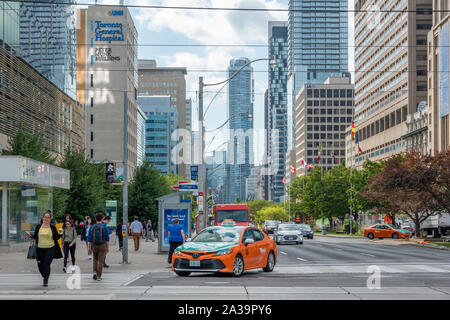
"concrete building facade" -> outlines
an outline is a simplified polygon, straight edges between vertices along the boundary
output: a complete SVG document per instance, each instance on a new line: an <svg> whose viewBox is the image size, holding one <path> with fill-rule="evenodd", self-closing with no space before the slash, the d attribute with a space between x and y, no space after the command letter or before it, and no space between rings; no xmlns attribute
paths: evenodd
<svg viewBox="0 0 450 320"><path fill-rule="evenodd" d="M450 16L449 12L450 8L450 0L433 0L433 28L428 34L428 81L429 85L428 90L428 153L433 154L450 148L450 124L449 115L450 93L450 59Z"/></svg>
<svg viewBox="0 0 450 320"><path fill-rule="evenodd" d="M392 1L360 0L355 3L356 14L355 19L355 112L354 116L355 126L363 153L355 153L356 149L350 150L348 156L354 158L354 163L358 168L362 166L364 160L369 159L373 161L387 158L399 153L406 151L407 123L408 115L412 115L417 112L420 104L427 101L427 34L431 27L431 18L432 0L404 0ZM380 8L379 16L375 17L367 12L374 8Z"/></svg>
<svg viewBox="0 0 450 320"><path fill-rule="evenodd" d="M311 164L322 167L327 171L341 164L345 157L345 133L347 128L352 124L354 105L354 85L350 83L350 77L338 77L336 78L329 78L322 84L304 85L297 96L296 101L296 134L295 167L297 176L305 175L306 165ZM319 152L321 156L320 163L318 160Z"/></svg>
<svg viewBox="0 0 450 320"><path fill-rule="evenodd" d="M187 73L187 69L184 67L158 67L155 60L139 60L139 95L169 95L171 98L171 106L177 108L178 118L178 129L187 129L188 118L192 122L192 110L187 111L188 104L186 102L186 82L185 77ZM180 150L179 157L181 162L178 166L178 174L185 177L188 172L189 166L185 164L189 161L184 150ZM182 135L178 144L183 145Z"/></svg>
<svg viewBox="0 0 450 320"><path fill-rule="evenodd" d="M138 87L137 66L137 39L138 35L131 15L127 8L116 6L94 6L79 10L79 20L80 28L77 32L77 100L85 104L87 112L86 139L86 152L88 157L98 162L112 161L116 163L116 176L120 176L124 166L124 109L126 104L127 112L127 139L126 146L128 162L128 178L132 179L137 163L137 91Z"/></svg>

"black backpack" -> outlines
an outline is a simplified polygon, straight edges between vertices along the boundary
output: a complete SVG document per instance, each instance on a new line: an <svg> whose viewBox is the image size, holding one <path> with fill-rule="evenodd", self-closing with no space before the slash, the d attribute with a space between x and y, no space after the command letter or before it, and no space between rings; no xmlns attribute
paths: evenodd
<svg viewBox="0 0 450 320"><path fill-rule="evenodd" d="M92 228L92 242L97 245L104 244L106 241L104 235L104 226L101 224L95 224Z"/></svg>

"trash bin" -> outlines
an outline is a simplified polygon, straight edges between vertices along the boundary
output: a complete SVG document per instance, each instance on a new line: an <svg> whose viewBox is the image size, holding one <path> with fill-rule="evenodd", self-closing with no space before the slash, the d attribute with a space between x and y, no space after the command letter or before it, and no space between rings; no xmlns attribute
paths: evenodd
<svg viewBox="0 0 450 320"><path fill-rule="evenodd" d="M322 227L322 235L326 235L327 233L327 227L328 226L324 225Z"/></svg>

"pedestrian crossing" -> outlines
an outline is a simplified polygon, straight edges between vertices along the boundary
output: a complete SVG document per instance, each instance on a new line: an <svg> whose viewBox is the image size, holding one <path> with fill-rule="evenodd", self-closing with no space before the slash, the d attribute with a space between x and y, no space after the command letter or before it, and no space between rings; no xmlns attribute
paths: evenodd
<svg viewBox="0 0 450 320"><path fill-rule="evenodd" d="M356 264L348 265L315 265L311 264L302 266L276 266L273 272L283 274L320 274L343 273L368 273L368 268L371 266L378 266L381 273L450 273L450 264L431 264L409 263L400 264L372 264L354 265Z"/></svg>

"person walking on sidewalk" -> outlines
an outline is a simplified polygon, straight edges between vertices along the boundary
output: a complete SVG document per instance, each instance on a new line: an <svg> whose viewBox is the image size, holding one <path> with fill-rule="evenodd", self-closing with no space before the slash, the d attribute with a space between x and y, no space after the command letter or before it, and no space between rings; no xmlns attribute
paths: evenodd
<svg viewBox="0 0 450 320"><path fill-rule="evenodd" d="M148 220L147 225L146 223L147 230L146 241L147 243L149 239L151 239L153 243L155 240L153 232L153 229L151 220Z"/></svg>
<svg viewBox="0 0 450 320"><path fill-rule="evenodd" d="M173 220L173 225L169 226L168 234L170 246L169 254L168 259L168 263L171 264L172 262L172 257L173 253L176 248L184 243L185 235L184 231L180 225L179 224L179 218L178 220L177 218Z"/></svg>
<svg viewBox="0 0 450 320"><path fill-rule="evenodd" d="M91 260L92 258L92 252L89 245L88 238L89 233L93 225L93 221L91 217L87 217L86 222L84 227L86 246L88 255L88 259Z"/></svg>
<svg viewBox="0 0 450 320"><path fill-rule="evenodd" d="M33 236L28 232L27 233L28 236L33 238L36 242L37 248L37 262L39 271L43 278L43 286L48 288L48 282L51 271L51 264L53 259L57 259L62 258L62 254L59 245L57 241L61 238L61 236L56 228L56 226L51 223L52 221L51 211L47 210L44 214L41 220L41 223L36 226Z"/></svg>
<svg viewBox="0 0 450 320"><path fill-rule="evenodd" d="M145 240L147 236L147 226L144 218L141 223L143 227L143 232L142 237L143 235L142 239Z"/></svg>
<svg viewBox="0 0 450 320"><path fill-rule="evenodd" d="M116 229L116 235L118 240L119 246L119 251L121 251L123 247L123 243L122 226L123 222L121 221L118 222Z"/></svg>
<svg viewBox="0 0 450 320"><path fill-rule="evenodd" d="M96 222L92 227L88 235L88 242L93 254L93 279L98 281L102 280L101 275L102 277L103 266L106 253L109 252L109 234L106 226L102 222L103 218L103 214L97 213L95 218Z"/></svg>
<svg viewBox="0 0 450 320"><path fill-rule="evenodd" d="M108 225L110 222L111 218L110 216L106 216L105 218L104 216L103 222L102 222L106 228L108 232L109 237L111 235L111 231L109 230ZM108 266L110 265L106 264L106 258L107 254L105 254L105 258L104 260L103 267L108 268L110 267Z"/></svg>
<svg viewBox="0 0 450 320"><path fill-rule="evenodd" d="M65 273L67 271L66 267L67 267L68 256L70 251L71 260L72 264L72 273L75 269L75 253L76 247L77 233L72 221L66 221L65 226L66 226L64 230L63 231L62 239L63 245L64 261L64 265L63 270Z"/></svg>
<svg viewBox="0 0 450 320"><path fill-rule="evenodd" d="M143 227L137 216L134 216L134 221L131 223L130 228L130 233L132 234L134 242L135 250L136 251L140 250L139 249L140 236L144 235L143 234Z"/></svg>

